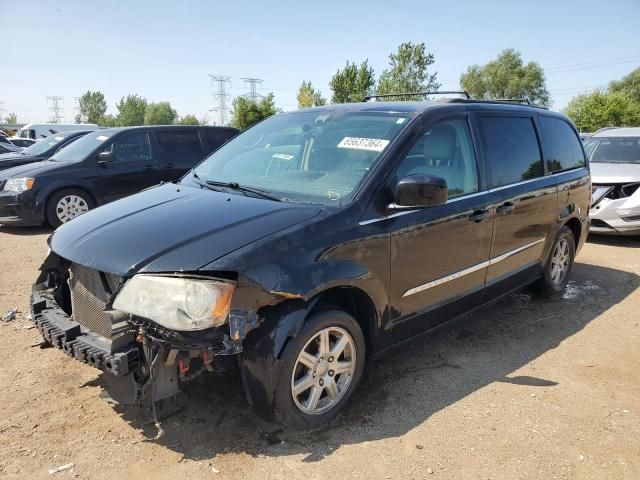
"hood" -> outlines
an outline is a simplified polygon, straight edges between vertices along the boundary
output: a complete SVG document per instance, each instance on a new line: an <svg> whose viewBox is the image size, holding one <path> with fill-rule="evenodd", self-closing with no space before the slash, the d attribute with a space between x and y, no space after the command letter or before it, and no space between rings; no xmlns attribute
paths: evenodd
<svg viewBox="0 0 640 480"><path fill-rule="evenodd" d="M60 227L51 237L50 245L53 251L65 259L105 272L125 276L140 272L162 272L193 271L235 250L281 230L312 218L322 211L321 207L283 203L235 194L227 194L185 185L165 184L93 210Z"/></svg>
<svg viewBox="0 0 640 480"><path fill-rule="evenodd" d="M5 170L5 169L30 163L32 163L38 160L38 157L29 155L22 155L18 153L8 153L4 154L0 154L0 170Z"/></svg>
<svg viewBox="0 0 640 480"><path fill-rule="evenodd" d="M640 163L633 164L629 163L605 163L591 162L590 167L591 175L593 184L611 184L636 182L640 181Z"/></svg>
<svg viewBox="0 0 640 480"><path fill-rule="evenodd" d="M62 162L45 161L34 163L33 161L25 165L15 166L2 170L2 167L0 163L0 181L9 178L17 178L25 176L32 176L62 167L69 164ZM21 157L25 159L30 157Z"/></svg>

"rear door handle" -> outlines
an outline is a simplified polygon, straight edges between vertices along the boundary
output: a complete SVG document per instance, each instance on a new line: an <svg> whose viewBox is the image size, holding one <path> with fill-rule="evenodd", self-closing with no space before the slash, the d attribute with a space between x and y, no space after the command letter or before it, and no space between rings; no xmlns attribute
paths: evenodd
<svg viewBox="0 0 640 480"><path fill-rule="evenodd" d="M507 202L502 205L496 208L496 213L502 215L510 213L515 207L514 203L508 202Z"/></svg>
<svg viewBox="0 0 640 480"><path fill-rule="evenodd" d="M162 166L165 168L174 168L175 166L175 164L173 163L167 163Z"/></svg>
<svg viewBox="0 0 640 480"><path fill-rule="evenodd" d="M150 171L151 170L156 170L157 168L157 166L153 165L145 165L144 170Z"/></svg>
<svg viewBox="0 0 640 480"><path fill-rule="evenodd" d="M467 218L471 221L478 223L482 221L490 216L490 211L486 209L484 210L476 210Z"/></svg>

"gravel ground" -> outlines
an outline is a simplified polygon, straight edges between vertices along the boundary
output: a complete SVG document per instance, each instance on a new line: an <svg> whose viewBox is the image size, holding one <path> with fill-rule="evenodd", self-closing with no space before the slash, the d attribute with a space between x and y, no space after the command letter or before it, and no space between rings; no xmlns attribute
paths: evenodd
<svg viewBox="0 0 640 480"><path fill-rule="evenodd" d="M0 229L0 311L18 307L17 319L0 325L0 478L174 479L179 478L280 479L545 478L640 478L640 240L615 238L591 238L579 256L564 298L546 301L524 290L429 336L414 341L369 364L362 385L345 412L325 430L312 433L291 433L260 419L245 405L239 382L231 375L212 375L163 408L165 436L158 441L147 409L111 406L100 398L102 382L96 370L72 360L56 349L39 349L39 336L28 319L28 291L46 251L47 229ZM73 466L50 476L48 469L69 464Z"/></svg>

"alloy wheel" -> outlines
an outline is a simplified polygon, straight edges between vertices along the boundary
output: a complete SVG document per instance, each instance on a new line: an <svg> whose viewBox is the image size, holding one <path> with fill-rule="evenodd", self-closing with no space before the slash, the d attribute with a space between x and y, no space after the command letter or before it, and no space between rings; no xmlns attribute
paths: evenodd
<svg viewBox="0 0 640 480"><path fill-rule="evenodd" d="M561 285L565 278L568 272L570 263L570 250L568 242L566 238L561 238L555 246L551 259L551 280L556 285Z"/></svg>
<svg viewBox="0 0 640 480"><path fill-rule="evenodd" d="M295 362L291 379L291 392L294 402L298 409L307 414L316 415L324 413L334 407L349 389L356 367L356 351L354 342L350 334L344 329L337 327L328 327L317 332L303 347Z"/></svg>

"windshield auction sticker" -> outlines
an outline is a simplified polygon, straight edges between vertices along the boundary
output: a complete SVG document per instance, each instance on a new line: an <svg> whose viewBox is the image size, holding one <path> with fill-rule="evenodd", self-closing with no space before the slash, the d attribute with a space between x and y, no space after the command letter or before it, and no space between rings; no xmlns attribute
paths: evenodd
<svg viewBox="0 0 640 480"><path fill-rule="evenodd" d="M344 137L337 146L339 148L344 148L382 152L391 141L383 139L368 138L348 137Z"/></svg>

